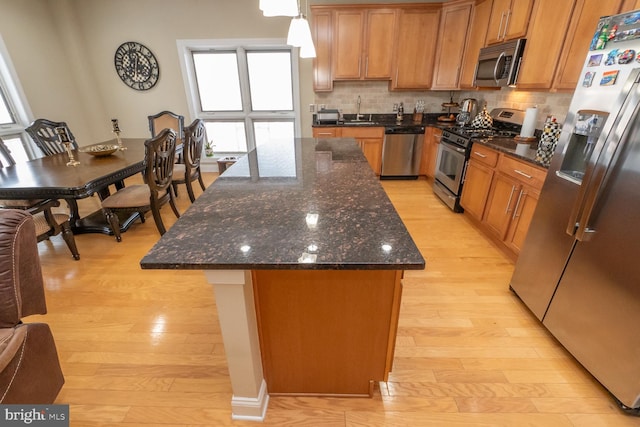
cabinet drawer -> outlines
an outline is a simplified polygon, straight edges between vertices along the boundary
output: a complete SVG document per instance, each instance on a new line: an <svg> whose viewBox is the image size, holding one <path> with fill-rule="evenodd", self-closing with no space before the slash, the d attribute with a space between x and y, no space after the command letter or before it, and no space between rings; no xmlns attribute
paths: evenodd
<svg viewBox="0 0 640 427"><path fill-rule="evenodd" d="M539 190L541 189L546 175L546 170L508 156L504 155L499 158L498 170L527 184Z"/></svg>
<svg viewBox="0 0 640 427"><path fill-rule="evenodd" d="M341 129L342 133L342 137L363 138L384 138L384 127L350 127L346 126Z"/></svg>
<svg viewBox="0 0 640 427"><path fill-rule="evenodd" d="M480 144L474 143L471 149L470 158L480 162L490 167L495 167L498 161L499 152Z"/></svg>
<svg viewBox="0 0 640 427"><path fill-rule="evenodd" d="M341 128L337 127L318 127L313 129L313 137L318 138L329 138L340 137L341 133Z"/></svg>

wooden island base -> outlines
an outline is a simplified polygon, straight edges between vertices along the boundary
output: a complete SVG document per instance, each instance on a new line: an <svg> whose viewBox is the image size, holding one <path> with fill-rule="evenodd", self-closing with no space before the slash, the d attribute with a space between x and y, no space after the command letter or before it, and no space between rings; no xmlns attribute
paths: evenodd
<svg viewBox="0 0 640 427"><path fill-rule="evenodd" d="M269 394L355 396L372 396L374 381L386 381L392 366L400 305L402 270L252 270L252 277L263 370Z"/></svg>

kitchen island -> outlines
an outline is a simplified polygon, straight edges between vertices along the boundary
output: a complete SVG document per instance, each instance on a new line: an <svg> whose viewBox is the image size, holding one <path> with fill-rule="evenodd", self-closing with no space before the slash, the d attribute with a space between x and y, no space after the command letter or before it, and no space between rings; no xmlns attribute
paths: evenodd
<svg viewBox="0 0 640 427"><path fill-rule="evenodd" d="M392 366L401 295L401 278L405 269L424 269L425 261L355 141L351 139L307 139L269 141L239 159L201 195L140 262L143 269L203 269L208 280L213 286L233 390L232 411L234 418L262 420L265 414L269 394L371 396L374 382L386 380Z"/></svg>

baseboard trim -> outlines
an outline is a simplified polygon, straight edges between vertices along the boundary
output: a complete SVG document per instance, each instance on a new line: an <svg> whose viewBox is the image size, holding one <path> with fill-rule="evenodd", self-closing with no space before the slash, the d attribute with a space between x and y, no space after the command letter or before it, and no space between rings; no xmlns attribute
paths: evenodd
<svg viewBox="0 0 640 427"><path fill-rule="evenodd" d="M263 422L266 416L266 411L268 406L269 396L267 392L266 382L263 379L258 396L255 398L233 396L231 401L232 407L232 420L242 420Z"/></svg>

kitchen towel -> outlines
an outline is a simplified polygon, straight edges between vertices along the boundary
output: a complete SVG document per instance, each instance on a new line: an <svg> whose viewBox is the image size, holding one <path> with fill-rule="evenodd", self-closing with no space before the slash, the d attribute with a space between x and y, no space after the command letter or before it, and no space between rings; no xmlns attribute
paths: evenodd
<svg viewBox="0 0 640 427"><path fill-rule="evenodd" d="M520 136L526 138L533 137L535 130L537 121L537 117L538 111L536 107L533 107L526 110L525 116L521 130Z"/></svg>

